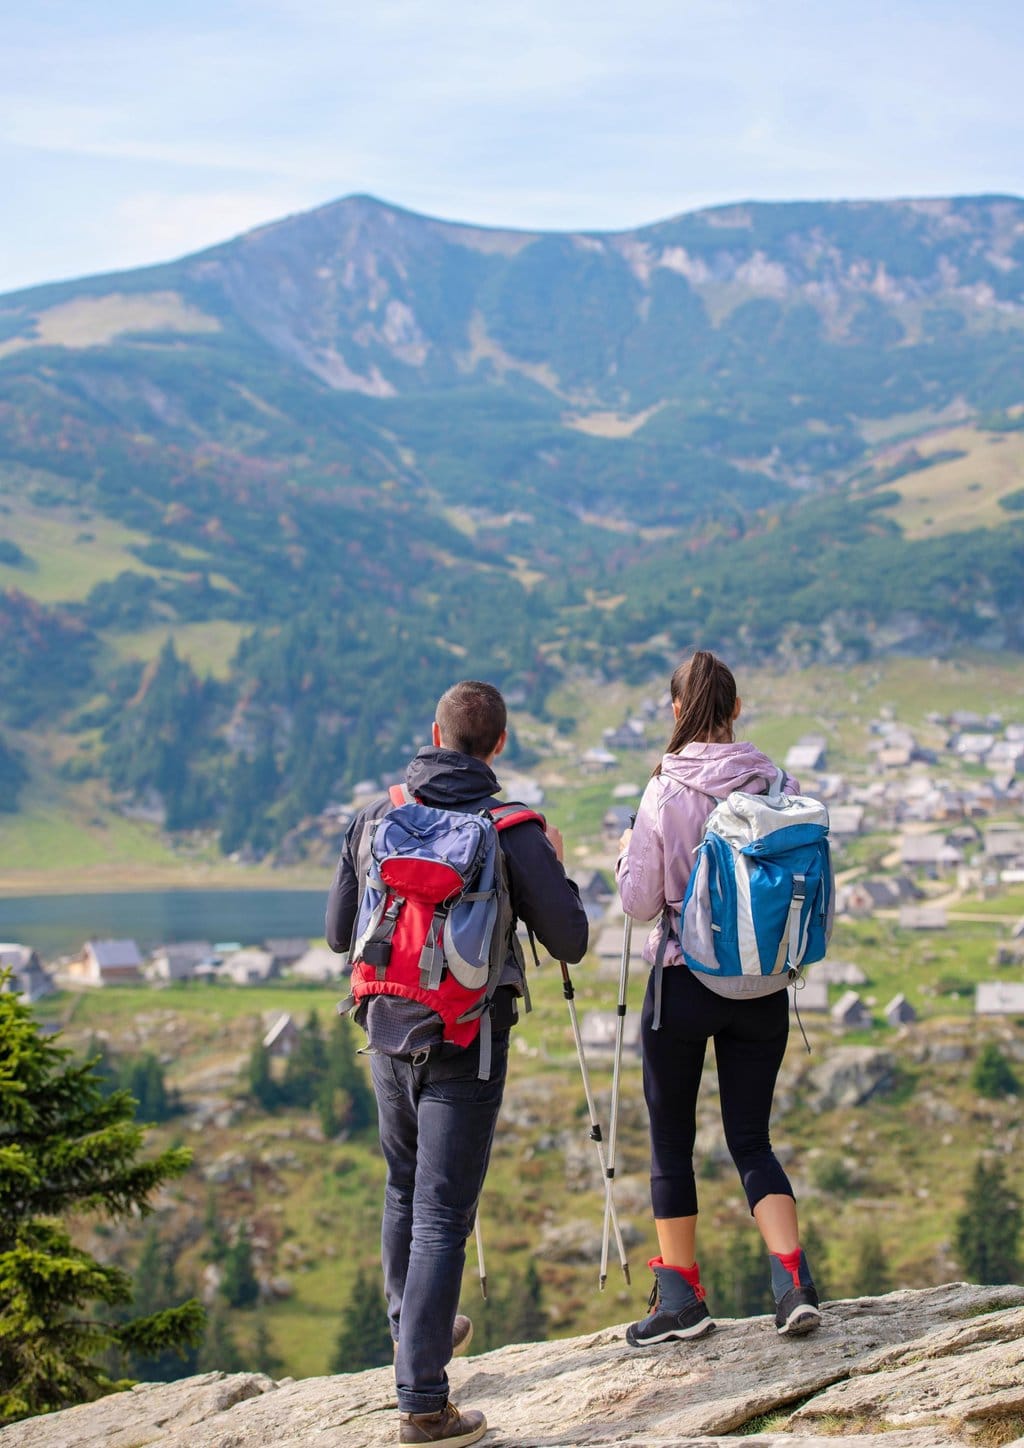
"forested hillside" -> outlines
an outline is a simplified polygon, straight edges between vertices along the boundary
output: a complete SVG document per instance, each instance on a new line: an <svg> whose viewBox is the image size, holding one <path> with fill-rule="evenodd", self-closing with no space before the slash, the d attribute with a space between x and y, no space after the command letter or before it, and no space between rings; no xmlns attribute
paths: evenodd
<svg viewBox="0 0 1024 1448"><path fill-rule="evenodd" d="M1013 198L738 206L687 215L627 234L540 235L449 225L356 196L169 265L0 297L0 790L9 811L40 776L70 790L89 780L171 828L216 828L224 850L261 850L359 779L394 765L421 736L440 683L467 672L495 679L537 714L565 667L641 678L699 640L737 657L860 658L882 648L946 652L964 645L1023 646L1024 202Z"/></svg>

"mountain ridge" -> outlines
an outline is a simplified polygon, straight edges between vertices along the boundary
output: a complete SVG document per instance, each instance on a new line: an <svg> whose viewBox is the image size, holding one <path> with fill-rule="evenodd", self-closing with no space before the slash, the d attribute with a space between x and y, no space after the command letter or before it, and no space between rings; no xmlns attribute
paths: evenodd
<svg viewBox="0 0 1024 1448"><path fill-rule="evenodd" d="M170 264L0 296L0 499L10 544L0 559L0 584L43 608L0 597L0 630L20 642L0 668L1 716L16 731L44 716L73 739L60 747L128 797L174 795L171 821L223 819L263 739L273 758L262 778L286 818L402 756L452 659L505 685L540 710L559 672L571 666L649 675L697 639L736 657L862 657L891 638L894 617L911 647L949 649L981 635L1017 647L1024 528L1008 469L990 467L1024 406L1024 201L1014 198L734 204L615 233L529 233L443 222L357 196L284 219ZM161 687L141 697L134 632L209 622L237 626L241 639L227 679L203 686L167 658ZM87 594L35 596L36 578L50 577L42 518L59 523L88 555L112 527L144 540L112 551ZM953 470L932 452L874 462L892 443L953 422L970 431L970 463ZM159 766L139 739L179 690L183 700L168 760ZM941 527L934 525L926 487L888 497L884 488L927 466L943 490ZM56 718L43 675L56 669L75 683ZM777 593L776 537L800 560L789 586ZM385 677L402 662L413 693L395 702ZM24 641L27 617L48 649ZM987 511L972 510L969 489L981 488ZM69 668L74 629L84 638Z"/></svg>

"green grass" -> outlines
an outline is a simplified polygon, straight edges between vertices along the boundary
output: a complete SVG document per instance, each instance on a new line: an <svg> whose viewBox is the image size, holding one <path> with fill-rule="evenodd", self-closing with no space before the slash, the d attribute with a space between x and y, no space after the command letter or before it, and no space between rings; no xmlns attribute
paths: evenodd
<svg viewBox="0 0 1024 1448"><path fill-rule="evenodd" d="M148 535L128 529L99 516L65 508L44 510L19 503L13 514L3 516L4 536L19 545L34 567L0 565L0 588L15 588L45 604L84 600L95 584L114 578L123 570L156 577L160 571L143 564L128 550L131 544L142 545L150 541Z"/></svg>
<svg viewBox="0 0 1024 1448"><path fill-rule="evenodd" d="M69 872L107 869L112 871L107 887L115 889L119 871L130 871L140 866L157 865L177 866L179 862L173 850L152 828L111 813L83 816L77 812L71 814L54 805L41 805L12 816L0 815L0 872L43 872L50 876L52 889L69 888Z"/></svg>
<svg viewBox="0 0 1024 1448"><path fill-rule="evenodd" d="M157 657L169 638L173 639L177 655L188 662L197 674L221 678L229 677L231 662L241 641L249 631L248 626L228 620L213 620L201 623L166 625L128 633L112 633L107 636L119 658L149 662Z"/></svg>

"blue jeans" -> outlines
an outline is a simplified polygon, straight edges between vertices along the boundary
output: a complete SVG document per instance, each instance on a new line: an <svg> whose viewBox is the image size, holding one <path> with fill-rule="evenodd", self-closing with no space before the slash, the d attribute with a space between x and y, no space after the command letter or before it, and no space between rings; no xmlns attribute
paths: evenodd
<svg viewBox="0 0 1024 1448"><path fill-rule="evenodd" d="M387 1170L381 1241L386 1294L392 1336L398 1343L395 1367L398 1408L403 1412L438 1412L448 1402L447 1364L451 1356L453 1326L461 1288L466 1239L470 1234L486 1172L507 1069L508 1031L495 1031L490 1079L478 1081L478 1044L450 1058L431 1058L419 1065L380 1054L370 1058L378 1110L380 1140Z"/></svg>

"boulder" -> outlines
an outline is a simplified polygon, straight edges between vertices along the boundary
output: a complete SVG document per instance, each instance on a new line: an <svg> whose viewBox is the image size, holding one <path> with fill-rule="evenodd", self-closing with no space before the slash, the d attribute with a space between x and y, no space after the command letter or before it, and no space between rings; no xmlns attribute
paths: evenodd
<svg viewBox="0 0 1024 1448"><path fill-rule="evenodd" d="M1017 1440L1024 1403L1024 1288L953 1285L825 1304L821 1330L795 1341L777 1337L770 1317L718 1321L718 1330L696 1341L635 1352L624 1343L621 1327L562 1341L519 1345L452 1362L449 1370L455 1402L484 1411L491 1426L484 1448L736 1448L738 1432L751 1448L864 1448L866 1436L891 1448L959 1448ZM264 1448L308 1448L391 1448L397 1439L393 1375L391 1367L353 1374L276 1383L261 1374L207 1374L175 1383L152 1385L0 1429L0 1448Z"/></svg>

